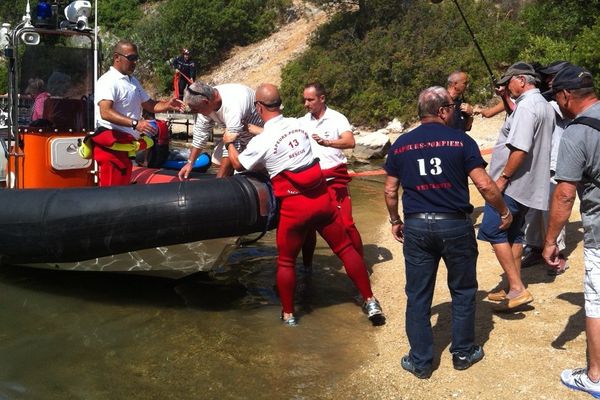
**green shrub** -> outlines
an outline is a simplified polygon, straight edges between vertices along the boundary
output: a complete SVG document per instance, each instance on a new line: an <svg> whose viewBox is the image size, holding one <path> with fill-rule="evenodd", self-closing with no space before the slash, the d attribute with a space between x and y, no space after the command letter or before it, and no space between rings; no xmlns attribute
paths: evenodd
<svg viewBox="0 0 600 400"><path fill-rule="evenodd" d="M416 99L419 92L428 86L437 85L445 86L448 73L458 69L467 71L471 77L471 86L465 99L472 103L484 103L492 96L491 77L453 1L432 4L428 1L357 0L353 1L317 0L334 7L344 3L350 6L315 34L310 48L301 58L290 63L283 71L282 94L285 99L294 99L286 110L287 115L296 115L303 112L301 104L295 100L300 96L304 84L313 80L321 81L327 87L329 104L345 113L354 124L378 127L397 116L404 121L416 118ZM596 73L600 72L600 52L596 50L600 37L600 1L556 0L526 2L482 0L474 2L457 0L496 79L509 65L520 60L545 64L555 60L564 59L579 63Z"/></svg>

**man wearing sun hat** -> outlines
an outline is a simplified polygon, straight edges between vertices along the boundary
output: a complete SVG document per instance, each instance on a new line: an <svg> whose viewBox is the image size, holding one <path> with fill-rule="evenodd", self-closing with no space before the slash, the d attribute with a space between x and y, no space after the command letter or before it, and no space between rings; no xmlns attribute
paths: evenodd
<svg viewBox="0 0 600 400"><path fill-rule="evenodd" d="M585 266L584 283L587 347L589 362L586 368L568 369L561 372L561 381L568 387L589 393L595 397L600 399L600 102L594 89L593 78L589 71L581 67L572 65L560 71L553 80L552 90L557 103L565 116L574 119L565 130L560 142L554 179L558 182L550 207L550 217L546 235L543 256L549 265L558 268L560 263L557 239L560 231L569 219L579 186L581 196L580 208L584 231L584 262Z"/></svg>
<svg viewBox="0 0 600 400"><path fill-rule="evenodd" d="M549 213L545 211L530 209L525 218L525 240L523 254L521 261L521 268L527 268L537 264L545 264L544 260L541 254L544 246L544 240ZM566 61L559 60L551 63L544 67L537 70L540 74L542 79L541 90L545 90L542 94L554 109L556 122L553 133L552 140L550 170L553 177L556 167L556 158L558 151L558 146L564 130L570 121L570 119L564 117L558 105L553 97L552 88L552 81L557 73L564 68L572 64ZM562 252L566 247L566 233L564 228L557 240L560 250L561 268L558 269L547 267L547 273L550 275L557 275L563 273L569 268L566 257ZM552 177L549 182L550 188L549 196L552 197L556 184Z"/></svg>
<svg viewBox="0 0 600 400"><path fill-rule="evenodd" d="M483 218L478 234L478 239L490 242L500 265L506 274L509 287L487 295L488 299L495 302L494 309L498 311L509 311L533 301L533 297L522 282L520 262L524 237L523 227L525 214L529 208L548 210L549 185L543 183L550 181L550 158L552 134L555 123L554 111L549 103L544 99L536 85L540 79L532 66L524 62L518 62L510 66L498 82L498 86L505 86L512 98L516 100L516 109L506 120L501 130L492 155L489 172L504 195L504 199L514 217L511 227L504 231L498 229L501 220L498 211L488 204L485 205Z"/></svg>

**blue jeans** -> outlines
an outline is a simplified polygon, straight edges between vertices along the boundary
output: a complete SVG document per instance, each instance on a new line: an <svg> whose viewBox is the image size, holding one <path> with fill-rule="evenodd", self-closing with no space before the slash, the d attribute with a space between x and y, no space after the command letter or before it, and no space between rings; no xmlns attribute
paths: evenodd
<svg viewBox="0 0 600 400"><path fill-rule="evenodd" d="M475 302L478 285L476 277L476 266L478 251L471 219L459 220L441 220L407 219L404 226L404 256L405 260L407 305L406 314L406 330L411 349L410 354L416 367L422 369L431 368L433 357L433 336L431 322L431 307L439 261L443 259L447 267L448 284L452 299L452 341L449 352L469 353L474 345Z"/></svg>

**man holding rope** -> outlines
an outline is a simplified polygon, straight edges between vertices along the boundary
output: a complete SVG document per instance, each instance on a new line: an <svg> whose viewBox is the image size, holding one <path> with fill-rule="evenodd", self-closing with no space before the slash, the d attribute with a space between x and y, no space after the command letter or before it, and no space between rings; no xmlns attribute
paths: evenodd
<svg viewBox="0 0 600 400"><path fill-rule="evenodd" d="M175 97L182 101L185 89L195 81L196 75L196 67L195 63L190 56L190 51L186 48L184 48L181 55L171 60L170 64L175 68L174 85Z"/></svg>

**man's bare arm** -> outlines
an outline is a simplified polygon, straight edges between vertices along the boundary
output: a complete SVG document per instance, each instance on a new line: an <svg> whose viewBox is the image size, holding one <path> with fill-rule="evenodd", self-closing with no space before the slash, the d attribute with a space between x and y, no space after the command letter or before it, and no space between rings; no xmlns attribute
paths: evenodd
<svg viewBox="0 0 600 400"><path fill-rule="evenodd" d="M512 215L505 203L499 188L483 167L476 167L469 172L469 176L484 199L488 203L500 213L501 221L500 229L505 230L509 227L512 222Z"/></svg>
<svg viewBox="0 0 600 400"><path fill-rule="evenodd" d="M355 142L353 133L350 131L345 131L340 134L340 138L333 140L324 139L315 134L312 135L313 139L320 145L326 147L330 147L338 149L350 149L355 147Z"/></svg>
<svg viewBox="0 0 600 400"><path fill-rule="evenodd" d="M549 221L546 231L546 235L543 253L543 257L550 266L558 267L560 261L558 257L559 251L556 240L560 232L567 222L571 213L576 197L576 182L560 181L558 184L552 197L549 214Z"/></svg>

